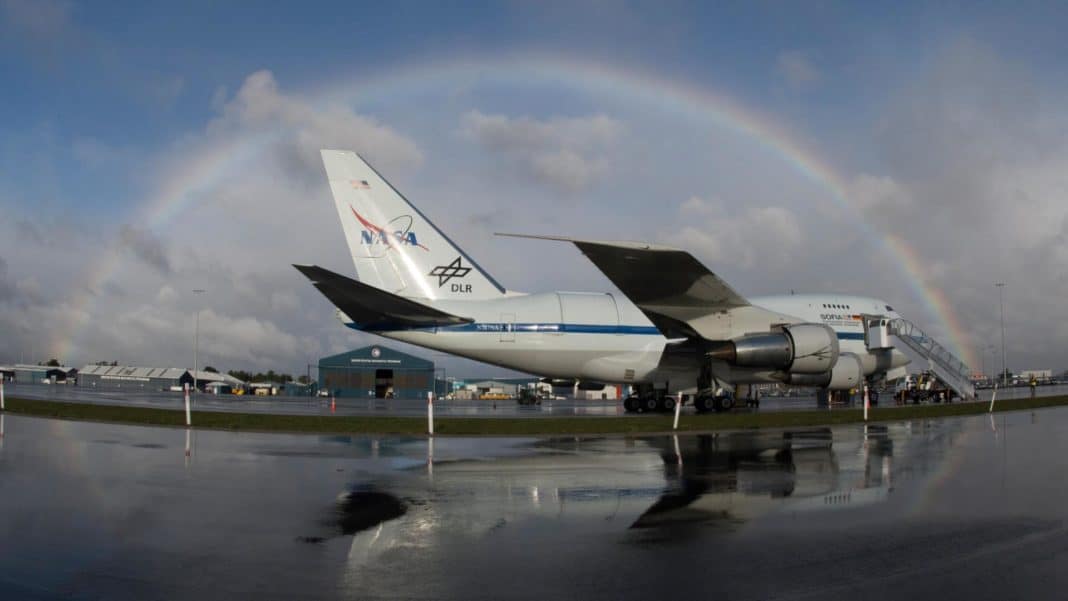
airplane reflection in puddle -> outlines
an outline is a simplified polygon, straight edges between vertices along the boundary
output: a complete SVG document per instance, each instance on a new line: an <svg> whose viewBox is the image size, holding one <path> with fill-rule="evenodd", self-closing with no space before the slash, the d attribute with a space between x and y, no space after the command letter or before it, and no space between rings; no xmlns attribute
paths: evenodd
<svg viewBox="0 0 1068 601"><path fill-rule="evenodd" d="M853 429L818 429L768 433L734 433L618 439L561 439L540 441L529 446L527 454L493 459L434 462L432 476L417 468L395 472L375 485L404 501L410 509L399 517L372 524L354 535L348 559L354 568L391 549L427 549L444 542L473 541L532 523L544 524L543 533L557 527L561 533L623 532L633 528L654 528L673 524L740 523L771 513L839 510L882 502L892 494L894 452L907 454L913 443L932 443L930 431L915 437L911 423ZM953 432L941 442L952 445ZM360 512L359 505L350 504L347 510Z"/></svg>
<svg viewBox="0 0 1068 601"><path fill-rule="evenodd" d="M668 488L660 498L633 523L634 528L646 528L668 523L723 520L746 521L771 512L828 510L881 502L892 492L891 479L893 443L885 426L869 426L862 439L833 441L830 429L788 432L784 434L741 433L724 436L706 435L680 438L677 451L661 443Z"/></svg>

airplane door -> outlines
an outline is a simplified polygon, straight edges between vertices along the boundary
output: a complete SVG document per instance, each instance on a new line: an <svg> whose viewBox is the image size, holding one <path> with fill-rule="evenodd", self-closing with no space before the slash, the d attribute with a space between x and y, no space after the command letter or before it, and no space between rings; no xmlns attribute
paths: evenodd
<svg viewBox="0 0 1068 601"><path fill-rule="evenodd" d="M500 342L515 342L515 313L501 313L501 319Z"/></svg>

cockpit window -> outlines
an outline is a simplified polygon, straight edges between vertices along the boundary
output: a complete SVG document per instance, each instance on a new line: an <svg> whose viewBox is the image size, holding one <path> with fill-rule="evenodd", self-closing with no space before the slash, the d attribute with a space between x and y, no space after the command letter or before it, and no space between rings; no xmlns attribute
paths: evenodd
<svg viewBox="0 0 1068 601"><path fill-rule="evenodd" d="M892 306L886 305L886 310L890 312L894 311L893 310Z"/></svg>

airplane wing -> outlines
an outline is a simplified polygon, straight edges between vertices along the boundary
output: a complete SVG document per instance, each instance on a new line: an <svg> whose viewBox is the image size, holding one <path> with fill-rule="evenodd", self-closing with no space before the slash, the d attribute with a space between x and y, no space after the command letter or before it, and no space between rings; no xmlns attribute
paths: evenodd
<svg viewBox="0 0 1068 601"><path fill-rule="evenodd" d="M680 336L688 337L700 335L688 324L708 315L750 305L748 301L686 251L674 248L643 243L582 240L558 237L511 234L498 234L503 236L571 242L605 274L621 292L629 298L667 337Z"/></svg>
<svg viewBox="0 0 1068 601"><path fill-rule="evenodd" d="M310 280L317 289L350 318L363 330L373 330L377 328L407 328L429 327L472 323L472 319L452 315L316 266L293 265Z"/></svg>

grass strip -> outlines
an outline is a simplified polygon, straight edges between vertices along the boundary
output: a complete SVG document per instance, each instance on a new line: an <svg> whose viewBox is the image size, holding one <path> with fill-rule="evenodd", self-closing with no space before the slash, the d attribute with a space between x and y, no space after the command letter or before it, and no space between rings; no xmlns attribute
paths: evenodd
<svg viewBox="0 0 1068 601"><path fill-rule="evenodd" d="M435 417L435 433L440 435L465 436L487 435L492 436L623 434L663 433L671 431L673 415L625 416L612 418L600 417L495 418ZM426 431L426 419L419 417L310 415L289 415L193 411L191 420L196 428L241 431L306 433L395 434L423 435ZM184 426L184 411L180 410L8 398L6 404L7 413L64 419L158 426ZM820 426L863 422L863 409L823 410L686 415L680 419L679 432ZM980 414L988 411L989 402L965 403L872 408L869 415L869 423ZM1050 396L1031 399L1002 400L996 403L996 412L1015 411L1068 405L1068 396Z"/></svg>

